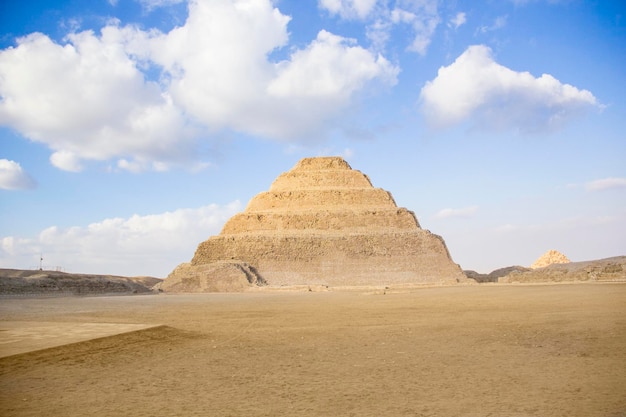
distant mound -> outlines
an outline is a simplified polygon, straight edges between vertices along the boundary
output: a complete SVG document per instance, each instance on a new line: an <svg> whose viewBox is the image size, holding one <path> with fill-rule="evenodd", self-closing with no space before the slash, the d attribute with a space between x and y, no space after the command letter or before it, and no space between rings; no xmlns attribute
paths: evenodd
<svg viewBox="0 0 626 417"><path fill-rule="evenodd" d="M570 263L570 260L566 256L559 252L555 250L550 250L545 253L532 264L530 268L535 269L542 268L554 264L563 264Z"/></svg>
<svg viewBox="0 0 626 417"><path fill-rule="evenodd" d="M497 282L502 283L524 283L547 282L570 282L593 281L613 282L618 281L626 281L626 256L615 257L598 260L581 262L556 263L540 268L523 271L515 271L499 278Z"/></svg>
<svg viewBox="0 0 626 417"><path fill-rule="evenodd" d="M55 271L0 269L0 295L90 295L113 294L139 294L152 292L151 287L161 282L161 279L150 277L126 277L106 275L80 274L73 274Z"/></svg>

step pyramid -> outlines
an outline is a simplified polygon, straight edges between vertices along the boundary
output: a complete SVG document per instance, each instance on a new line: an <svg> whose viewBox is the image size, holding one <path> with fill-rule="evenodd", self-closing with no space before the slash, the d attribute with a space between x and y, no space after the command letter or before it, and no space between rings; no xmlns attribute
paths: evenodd
<svg viewBox="0 0 626 417"><path fill-rule="evenodd" d="M537 269L545 267L554 264L559 264L570 263L570 260L564 255L558 251L550 249L546 252L533 263L530 268L533 269Z"/></svg>
<svg viewBox="0 0 626 417"><path fill-rule="evenodd" d="M280 175L273 183L268 191L256 195L248 204L245 210L229 219L219 235L211 237L199 245L191 262L178 266L164 282L162 288L166 291L237 291L256 285L287 286L313 285L342 286L417 284L445 284L468 281L459 266L453 262L442 238L421 228L413 212L397 206L391 194L380 188L374 188L368 177L339 157L302 158L293 169Z"/></svg>

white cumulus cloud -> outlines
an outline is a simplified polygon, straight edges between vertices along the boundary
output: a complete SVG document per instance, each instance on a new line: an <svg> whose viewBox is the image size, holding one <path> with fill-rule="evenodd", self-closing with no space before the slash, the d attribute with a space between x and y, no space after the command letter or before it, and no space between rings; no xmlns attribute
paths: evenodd
<svg viewBox="0 0 626 417"><path fill-rule="evenodd" d="M31 189L35 188L37 184L33 178L25 171L23 169L20 164L14 161L6 159L0 159L0 189L10 190Z"/></svg>
<svg viewBox="0 0 626 417"><path fill-rule="evenodd" d="M511 129L525 133L533 133L558 129L565 123L591 109L600 105L592 93L561 82L549 74L536 77L527 72L517 72L497 63L493 58L491 49L481 44L470 47L449 66L440 68L436 78L426 83L421 91L422 111L428 122L435 127L447 127L467 121L474 127L486 130L498 131Z"/></svg>
<svg viewBox="0 0 626 417"><path fill-rule="evenodd" d="M610 189L626 188L626 178L608 177L610 178L606 178L592 181L586 183L585 186L586 190L591 191L598 191Z"/></svg>
<svg viewBox="0 0 626 417"><path fill-rule="evenodd" d="M254 133L279 137L288 137L300 131L316 132L316 121L333 117L343 108L348 106L353 96L367 85L375 81L387 85L395 84L399 70L381 55L375 55L358 45L352 40L337 36L322 30L315 40L305 49L296 51L289 59L276 65L277 76L267 85L268 103L275 104L269 108L272 114L267 114L261 109L255 113ZM290 119L291 123L285 126L278 124L276 118L279 114Z"/></svg>
<svg viewBox="0 0 626 417"><path fill-rule="evenodd" d="M109 35L116 29L110 28L98 36L89 31L69 35L67 44L59 45L43 34L36 33L20 39L17 46L0 52L0 122L13 128L31 139L45 144L55 151L50 160L58 168L73 171L81 170L80 159L104 160L128 154L140 159L171 159L181 154L176 149L186 149L185 122L180 112L154 82L146 81L134 62L117 40Z"/></svg>
<svg viewBox="0 0 626 417"><path fill-rule="evenodd" d="M164 277L179 263L189 261L199 243L218 233L223 225L232 215L241 210L241 204L237 201L225 206L210 205L194 209L182 209L154 215L134 215L128 218L110 218L89 225L64 228L53 226L41 231L36 237L29 238L9 236L0 238L0 267L29 268L36 266L35 257L42 253L44 258L44 267L51 269L60 267L69 272L79 272L126 275L148 275Z"/></svg>
<svg viewBox="0 0 626 417"><path fill-rule="evenodd" d="M186 23L166 33L129 26L120 27L118 21L111 21L98 33L87 31L70 34L59 44L40 32L19 39L16 46L0 51L0 124L11 127L30 139L45 144L52 150L51 163L60 169L78 171L84 168L83 160L116 160L119 168L134 171L189 164L196 157L201 140L211 140L211 133L228 130L280 140L295 141L330 128L342 111L347 109L356 95L374 83L394 85L399 70L384 58L344 38L323 31L306 47L293 50L289 59L275 63L268 58L273 51L289 46L287 26L291 18L284 15L269 0L190 0ZM309 85L323 87L314 94L297 83L304 78ZM167 2L144 2L154 7Z"/></svg>
<svg viewBox="0 0 626 417"><path fill-rule="evenodd" d="M56 167L62 170L73 172L79 172L83 170L83 167L81 163L80 159L77 155L70 151L62 150L53 153L50 157L50 162Z"/></svg>
<svg viewBox="0 0 626 417"><path fill-rule="evenodd" d="M450 208L445 208L437 212L434 217L438 219L453 218L468 218L473 216L478 210L478 206L470 206L468 207L460 208L456 209Z"/></svg>
<svg viewBox="0 0 626 417"><path fill-rule="evenodd" d="M211 129L229 129L280 140L290 140L318 133L349 104L354 95L376 80L390 86L395 83L398 69L382 58L346 39L323 31L304 49L295 49L286 61L270 62L267 57L273 50L286 46L288 42L287 24L291 18L283 15L267 1L240 1L236 2L224 1L191 3L190 16L186 25L167 34L150 39L148 43L154 61L165 68L171 79L170 91L175 102L196 120Z"/></svg>

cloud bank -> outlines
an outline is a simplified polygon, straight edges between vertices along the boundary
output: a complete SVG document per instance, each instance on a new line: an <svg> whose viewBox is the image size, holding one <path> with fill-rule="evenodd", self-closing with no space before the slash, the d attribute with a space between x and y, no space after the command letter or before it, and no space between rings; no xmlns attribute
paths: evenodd
<svg viewBox="0 0 626 417"><path fill-rule="evenodd" d="M23 169L20 164L14 161L5 159L0 159L0 189L13 190L34 189L37 185L34 179L25 171Z"/></svg>
<svg viewBox="0 0 626 417"><path fill-rule="evenodd" d="M0 51L0 124L11 127L30 139L45 144L53 151L50 161L57 168L69 171L81 171L85 160L118 160L118 168L159 169L189 164L203 141L220 131L232 131L285 141L296 141L323 134L361 93L373 85L393 86L400 70L382 56L360 46L354 40L340 37L323 30L305 47L292 50L288 59L274 63L269 57L272 52L289 46L288 17L275 8L270 0L190 0L186 23L166 33L110 22L97 34L91 31L68 34L63 43L57 43L42 33L34 33L17 40L17 46ZM154 7L171 2L145 1L144 7Z"/></svg>
<svg viewBox="0 0 626 417"><path fill-rule="evenodd" d="M10 236L0 237L0 266L13 268L17 267L27 269L37 267L39 253L43 254L45 268L52 269L59 267L68 272L77 272L128 275L150 275L164 278L179 262L188 262L197 245L212 235L218 234L224 223L237 212L241 210L241 204L237 201L225 206L210 205L194 209L181 209L160 214L142 216L136 215L129 218L111 218L83 227L60 228L53 226L41 231L37 237L27 238Z"/></svg>
<svg viewBox="0 0 626 417"><path fill-rule="evenodd" d="M560 128L565 122L583 114L590 109L601 107L591 92L562 83L549 74L536 77L527 72L517 72L499 64L494 59L491 49L481 44L470 47L449 66L440 68L436 78L426 83L420 92L421 109L427 121L434 127L444 128L469 121L473 128L491 131L513 130L525 133L549 132Z"/></svg>

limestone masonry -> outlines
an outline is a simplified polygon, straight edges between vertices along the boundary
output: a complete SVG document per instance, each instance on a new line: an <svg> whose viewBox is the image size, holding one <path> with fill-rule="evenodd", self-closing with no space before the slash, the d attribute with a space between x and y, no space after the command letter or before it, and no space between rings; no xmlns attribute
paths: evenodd
<svg viewBox="0 0 626 417"><path fill-rule="evenodd" d="M339 157L304 158L291 170L280 175L268 190L254 197L243 212L232 217L224 226L220 234L212 237L199 245L191 262L178 266L163 283L162 290L193 292L216 291L241 291L258 285L281 286L316 285L340 286L447 283L468 282L459 266L453 262L442 238L421 228L413 212L397 206L390 193L382 189L373 187L368 177L359 171L351 169L348 163Z"/></svg>

